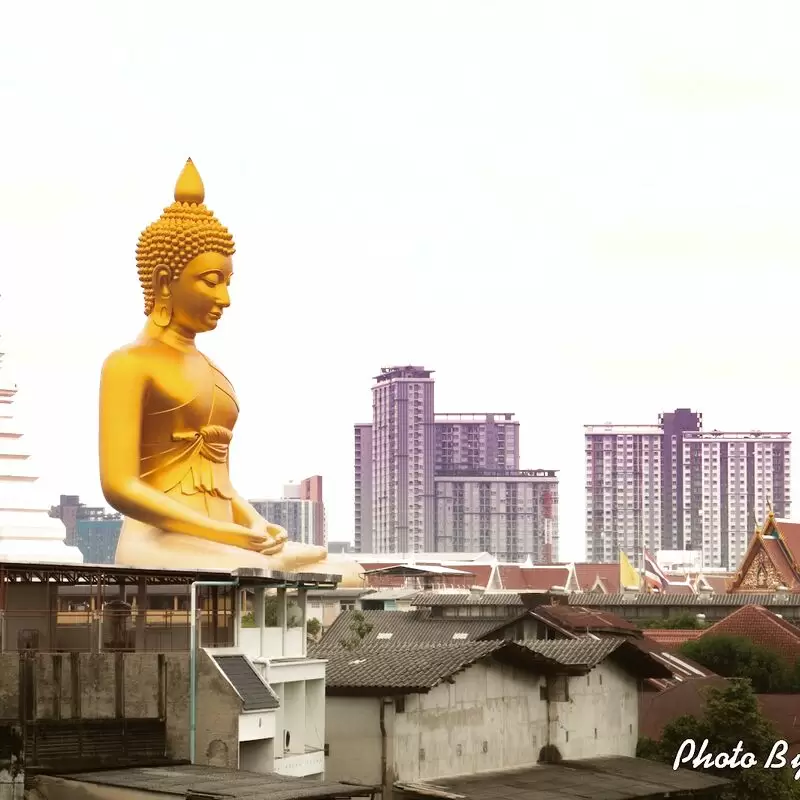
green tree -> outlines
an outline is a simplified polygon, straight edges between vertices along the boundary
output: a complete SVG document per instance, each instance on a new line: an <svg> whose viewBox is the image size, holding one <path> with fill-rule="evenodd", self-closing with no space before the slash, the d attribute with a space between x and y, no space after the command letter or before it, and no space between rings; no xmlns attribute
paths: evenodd
<svg viewBox="0 0 800 800"><path fill-rule="evenodd" d="M698 752L703 741L708 740L707 754L733 753L738 743L742 742L742 753L753 753L758 765L747 770L739 766L715 768L700 768L705 772L729 779L733 782L721 796L726 800L798 800L800 794L791 769L765 769L764 765L778 737L769 722L761 714L755 694L747 680L735 679L723 688L710 687L707 691L706 707L704 717L681 716L665 727L660 742L644 739L640 741L637 751L638 756L673 764L682 744L688 739L695 741ZM684 763L683 767L691 767L691 763Z"/></svg>
<svg viewBox="0 0 800 800"><path fill-rule="evenodd" d="M705 620L698 619L696 615L686 612L667 619L649 620L642 622L640 628L645 629L682 630L697 630L705 628L706 624Z"/></svg>
<svg viewBox="0 0 800 800"><path fill-rule="evenodd" d="M265 599L265 627L278 627L278 605L277 596L273 595L268 595ZM287 604L287 627L298 627L300 623L301 612L295 603L288 599ZM255 627L255 620L253 612L249 612L242 617L242 627Z"/></svg>
<svg viewBox="0 0 800 800"><path fill-rule="evenodd" d="M341 646L348 650L355 650L360 647L364 638L373 630L373 625L367 621L363 613L359 610L354 610L351 613L348 635L340 641Z"/></svg>
<svg viewBox="0 0 800 800"><path fill-rule="evenodd" d="M685 643L680 649L682 653L723 677L749 679L755 693L775 693L790 692L794 690L796 677L800 678L800 669L793 670L782 657L773 651L754 643L746 637L721 635L709 636Z"/></svg>
<svg viewBox="0 0 800 800"><path fill-rule="evenodd" d="M320 622L317 618L313 617L307 620L306 627L308 635L315 639L319 636L322 627Z"/></svg>

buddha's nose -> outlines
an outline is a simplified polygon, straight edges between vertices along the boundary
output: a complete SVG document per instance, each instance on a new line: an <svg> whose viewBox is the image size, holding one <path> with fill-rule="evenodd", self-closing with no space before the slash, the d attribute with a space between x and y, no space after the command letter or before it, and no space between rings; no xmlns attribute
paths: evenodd
<svg viewBox="0 0 800 800"><path fill-rule="evenodd" d="M218 305L222 308L226 308L230 306L230 296L227 287L223 287L222 291L218 294L217 299Z"/></svg>

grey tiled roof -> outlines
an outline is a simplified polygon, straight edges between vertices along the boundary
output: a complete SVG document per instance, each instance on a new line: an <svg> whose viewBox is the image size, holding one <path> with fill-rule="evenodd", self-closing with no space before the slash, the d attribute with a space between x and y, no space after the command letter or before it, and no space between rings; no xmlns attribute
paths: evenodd
<svg viewBox="0 0 800 800"><path fill-rule="evenodd" d="M243 711L268 710L277 709L280 704L277 697L246 658L241 655L215 655L214 660L243 700Z"/></svg>
<svg viewBox="0 0 800 800"><path fill-rule="evenodd" d="M454 593L442 592L419 592L409 599L411 604L418 607L457 606L523 606L518 592L483 592L479 593L465 592Z"/></svg>
<svg viewBox="0 0 800 800"><path fill-rule="evenodd" d="M450 676L501 649L508 643L498 640L444 645L422 645L399 648L363 647L350 651L343 648L321 652L315 647L309 656L328 659L326 673L326 689L330 692L339 689L385 690L400 692L426 692Z"/></svg>
<svg viewBox="0 0 800 800"><path fill-rule="evenodd" d="M628 594L581 593L569 595L569 605L590 606L598 607L655 605L660 606L724 606L737 607L745 605L778 606L800 606L800 593L773 594L743 593L696 595L689 593L648 593Z"/></svg>
<svg viewBox="0 0 800 800"><path fill-rule="evenodd" d="M622 645L625 639L605 636L599 639L584 637L573 639L545 640L527 640L524 644L533 651L564 665L568 665L594 667L604 660Z"/></svg>
<svg viewBox="0 0 800 800"><path fill-rule="evenodd" d="M489 618L432 618L430 609L412 611L362 611L365 621L373 626L362 642L365 647L375 644L392 645L445 644L453 642L477 640L512 622L523 615L522 611L517 617ZM351 637L350 627L355 611L346 611L339 615L324 635L316 649L340 649L342 640Z"/></svg>

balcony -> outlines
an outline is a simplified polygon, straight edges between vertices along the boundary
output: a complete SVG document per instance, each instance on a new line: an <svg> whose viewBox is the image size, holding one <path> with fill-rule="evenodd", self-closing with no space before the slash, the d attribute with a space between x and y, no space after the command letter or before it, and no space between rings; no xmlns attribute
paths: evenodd
<svg viewBox="0 0 800 800"><path fill-rule="evenodd" d="M288 753L281 757L275 757L273 771L278 774L286 776L301 777L320 774L324 773L324 750L307 748L305 752L297 754Z"/></svg>

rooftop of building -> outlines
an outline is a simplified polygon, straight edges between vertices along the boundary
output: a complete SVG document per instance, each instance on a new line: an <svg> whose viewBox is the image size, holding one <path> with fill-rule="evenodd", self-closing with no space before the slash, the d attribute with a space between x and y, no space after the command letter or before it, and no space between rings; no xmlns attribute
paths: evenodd
<svg viewBox="0 0 800 800"><path fill-rule="evenodd" d="M530 607L531 612L538 618L556 625L573 633L598 633L631 636L641 639L642 633L637 626L613 612L572 605L556 604L540 604ZM524 602L531 599L524 595L520 598Z"/></svg>
<svg viewBox="0 0 800 800"><path fill-rule="evenodd" d="M740 440L745 439L749 440L754 439L786 439L792 436L790 432L768 432L755 430L747 431L722 431L716 430L694 431L689 431L683 432L683 436L684 440L698 440L733 439Z"/></svg>
<svg viewBox="0 0 800 800"><path fill-rule="evenodd" d="M435 421L440 422L481 423L489 421L494 422L509 422L518 426L520 421L514 420L515 412L436 412L434 416Z"/></svg>
<svg viewBox="0 0 800 800"><path fill-rule="evenodd" d="M780 655L792 664L800 658L800 628L764 607L759 605L748 605L737 609L723 619L700 632L700 639L715 636L737 636L746 638Z"/></svg>
<svg viewBox="0 0 800 800"><path fill-rule="evenodd" d="M356 613L362 614L366 623L372 627L362 640L362 646L380 645L449 644L447 643L479 640L511 624L523 615L522 608L519 614L501 619L493 618L432 618L431 609L421 609L414 611L382 610L344 611L335 619L318 644L313 647L314 653L320 657L322 653L340 649L342 640L347 639L352 633L351 629Z"/></svg>
<svg viewBox="0 0 800 800"><path fill-rule="evenodd" d="M521 642L502 640L453 642L441 644L407 644L402 647L363 643L353 650L340 646L325 650L314 649L309 655L327 660L326 690L329 695L424 693L463 670L484 659L490 658L541 674L585 674L612 655L626 670L642 679L670 679L672 671L661 662L622 638L593 639L585 637L568 640L532 640Z"/></svg>
<svg viewBox="0 0 800 800"><path fill-rule="evenodd" d="M606 594L598 592L592 592L570 595L567 600L570 604L592 607L637 606L670 606L682 608L701 608L707 606L723 606L736 607L748 605L760 605L768 607L800 606L800 592L753 593L749 592L695 594L688 591L682 592L650 593L624 593Z"/></svg>
<svg viewBox="0 0 800 800"><path fill-rule="evenodd" d="M243 587L250 586L288 586L296 588L335 587L342 576L306 573L289 573L251 568L242 568L231 571L170 568L143 568L104 564L73 564L38 562L3 562L0 566L0 580L24 583L55 583L67 585L103 585L138 584L141 579L148 584L161 584L178 585L204 581L235 581Z"/></svg>
<svg viewBox="0 0 800 800"><path fill-rule="evenodd" d="M233 800L311 800L327 798L371 797L378 791L377 787L348 784L305 778L288 777L271 773L254 773L233 769L185 764L153 767L140 767L76 773L56 776L66 781L126 790L156 793L184 798L193 796L202 797L224 797Z"/></svg>
<svg viewBox="0 0 800 800"><path fill-rule="evenodd" d="M669 650L676 649L682 645L689 641L694 641L702 635L703 631L698 629L654 629L653 628L643 630L644 638Z"/></svg>
<svg viewBox="0 0 800 800"><path fill-rule="evenodd" d="M398 366L382 367L379 375L374 376L374 380L381 382L398 379L425 380L430 379L435 370L429 370L422 366L406 365L404 366Z"/></svg>
<svg viewBox="0 0 800 800"><path fill-rule="evenodd" d="M397 784L398 788L411 795L468 800L582 800L588 796L618 800L631 800L635 798L686 797L728 785L727 780L696 771L683 769L674 770L668 765L637 758L615 756L562 762L512 770L488 772L439 780L434 784ZM591 787L591 795L587 795L587 787Z"/></svg>
<svg viewBox="0 0 800 800"><path fill-rule="evenodd" d="M663 428L659 425L650 423L642 424L615 424L610 422L601 424L590 424L584 425L585 434L588 435L663 435Z"/></svg>

